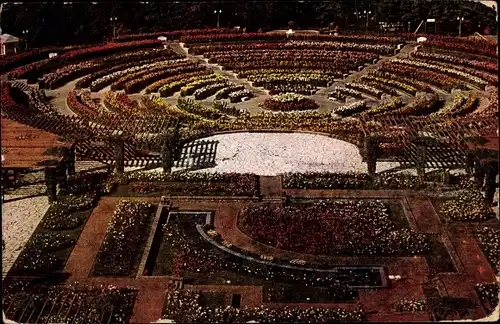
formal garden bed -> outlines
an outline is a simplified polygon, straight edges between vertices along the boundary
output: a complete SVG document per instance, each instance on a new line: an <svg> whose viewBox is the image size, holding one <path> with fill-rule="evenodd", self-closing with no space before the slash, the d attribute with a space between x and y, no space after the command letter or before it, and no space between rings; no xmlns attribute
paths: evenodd
<svg viewBox="0 0 500 324"><path fill-rule="evenodd" d="M484 198L481 192L477 190L465 190L459 195L453 198L447 199L434 199L434 205L440 216L444 221L453 221L476 222L486 221L495 217L495 214Z"/></svg>
<svg viewBox="0 0 500 324"><path fill-rule="evenodd" d="M152 275L170 275L178 277L183 277L184 283L202 285L229 283L239 285L261 285L269 281L294 284L300 283L310 286L323 286L330 287L339 281L352 286L380 287L383 283L380 267L333 267L326 265L302 265L296 266L290 261L286 262L263 256L256 255L233 246L214 233L210 225L206 225L206 214L186 213L179 214L171 213L168 222L163 229L163 235L154 270ZM198 230L200 227L210 236L218 240L211 242L202 236ZM221 247L230 249L229 251Z"/></svg>
<svg viewBox="0 0 500 324"><path fill-rule="evenodd" d="M112 192L111 196L154 196L169 195L192 196L248 196L253 197L258 196L259 191L258 186L258 176L251 174L244 174L228 173L224 174L214 173L197 173L177 172L169 174L154 171L152 172L139 172L127 174L121 182Z"/></svg>
<svg viewBox="0 0 500 324"><path fill-rule="evenodd" d="M60 197L58 201L52 204L17 259L9 272L9 275L18 276L22 276L26 275L33 276L42 275L62 271L68 258L97 202L98 197L96 192L80 195Z"/></svg>
<svg viewBox="0 0 500 324"><path fill-rule="evenodd" d="M476 285L476 290L485 309L487 313L491 313L498 305L499 303L500 287L499 283L495 282L496 283L481 283Z"/></svg>
<svg viewBox="0 0 500 324"><path fill-rule="evenodd" d="M241 211L238 218L238 226L242 232L259 242L279 248L296 252L323 255L392 255L403 256L419 254L423 254L429 251L429 242L425 235L416 232L406 227L397 227L391 219L389 205L379 200L319 200L312 202L293 204L282 207L256 206L250 206ZM305 233L304 228L308 229Z"/></svg>
<svg viewBox="0 0 500 324"><path fill-rule="evenodd" d="M135 276L138 268L147 239L149 236L149 231L156 209L156 205L151 203L136 201L132 201L122 200L117 206L107 230L106 235L94 262L93 271L93 276Z"/></svg>
<svg viewBox="0 0 500 324"><path fill-rule="evenodd" d="M346 286L338 285L325 288L326 287L310 287L303 285L292 285L276 284L274 285L265 285L263 288L263 301L266 303L342 303L353 302L358 299L358 295L357 291Z"/></svg>
<svg viewBox="0 0 500 324"><path fill-rule="evenodd" d="M172 320L177 323L198 323L221 322L233 322L244 323L249 321L282 323L287 322L309 322L324 323L342 321L360 321L364 320L365 316L362 310L348 311L344 309L330 308L317 308L313 307L305 308L287 308L271 309L263 306L252 308L246 308L238 309L231 307L223 307L212 308L202 307L199 302L200 296L198 292L181 290L183 291L176 291L168 292L164 304L162 318Z"/></svg>
<svg viewBox="0 0 500 324"><path fill-rule="evenodd" d="M394 304L394 311L399 312L409 312L413 313L426 311L427 309L427 304L426 300L412 300L404 299Z"/></svg>
<svg viewBox="0 0 500 324"><path fill-rule="evenodd" d="M311 110L319 108L319 105L313 100L302 95L297 94L293 93L285 93L283 94L275 95L270 98L265 100L262 104L262 108L273 111L290 111Z"/></svg>
<svg viewBox="0 0 500 324"><path fill-rule="evenodd" d="M441 175L434 173L427 173L423 182L419 180L417 176L411 174L401 173L390 173L378 174L371 176L366 173L361 173L347 172L343 173L323 172L304 172L306 173L289 172L282 175L283 188L288 189L360 189L375 190L408 189L431 189L437 186L436 182L441 182ZM468 177L461 175L450 175L450 177L448 185L457 188L470 187Z"/></svg>
<svg viewBox="0 0 500 324"><path fill-rule="evenodd" d="M498 252L500 249L500 231L498 228L488 227L484 227L479 229L474 233L482 250L484 253L491 266L496 272L500 271L500 255Z"/></svg>
<svg viewBox="0 0 500 324"><path fill-rule="evenodd" d="M79 285L59 286L35 285L19 282L9 287L4 286L3 307L6 317L19 323L62 323L110 323L117 324L130 322L137 292L136 290L128 288L105 287L105 286L96 287Z"/></svg>

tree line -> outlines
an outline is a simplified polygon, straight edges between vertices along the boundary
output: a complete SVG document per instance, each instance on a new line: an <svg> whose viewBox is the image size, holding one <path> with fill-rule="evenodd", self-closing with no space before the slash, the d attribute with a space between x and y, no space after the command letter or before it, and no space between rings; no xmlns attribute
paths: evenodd
<svg viewBox="0 0 500 324"><path fill-rule="evenodd" d="M448 34L458 34L458 18L463 17L462 34L470 34L477 31L483 34L487 28L491 33L496 31L496 11L478 2L466 0L343 0L321 1L234 1L135 2L63 2L59 1L12 3L5 3L1 19L2 31L26 39L30 47L101 42L111 37L113 30L113 24L109 18L116 17L115 27L118 34L216 27L218 15L213 12L220 10L220 27L246 26L247 31L282 29L291 25L299 29L324 28L336 28L341 32L354 31L377 30L380 22L400 24L398 32L414 31L423 19L432 18L438 20L438 26L429 26L427 31Z"/></svg>

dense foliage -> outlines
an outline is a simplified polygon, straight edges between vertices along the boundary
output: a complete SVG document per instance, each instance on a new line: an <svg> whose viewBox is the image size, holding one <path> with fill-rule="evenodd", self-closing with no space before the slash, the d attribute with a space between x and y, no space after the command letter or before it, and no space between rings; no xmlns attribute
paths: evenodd
<svg viewBox="0 0 500 324"><path fill-rule="evenodd" d="M495 11L475 1L457 0L434 0L430 1L410 0L402 1L380 0L357 0L359 1L291 2L269 1L234 2L226 1L217 3L213 2L137 2L133 3L101 2L75 2L67 4L62 2L27 2L20 5L6 4L2 16L2 28L4 32L21 37L21 31L28 29L28 42L30 47L57 44L101 42L104 37L112 35L113 27L109 20L110 15L117 17L116 30L118 34L131 33L149 33L157 31L215 27L217 19L214 13L214 9L221 9L220 20L221 27L232 26L247 27L248 31L256 31L260 28L274 29L287 27L289 21L294 21L296 27L308 28L321 26L326 28L331 22L343 29L365 29L366 20L355 16L356 11L371 10L373 20L369 20L368 29L375 28L380 21L391 22L404 21L404 32L409 21L412 32L423 19L435 17L440 19L440 32L458 33L456 17L461 16L466 17L461 30L465 33L482 32L486 27L495 28ZM182 33L166 35L170 38L180 38ZM476 22L481 20L481 28Z"/></svg>

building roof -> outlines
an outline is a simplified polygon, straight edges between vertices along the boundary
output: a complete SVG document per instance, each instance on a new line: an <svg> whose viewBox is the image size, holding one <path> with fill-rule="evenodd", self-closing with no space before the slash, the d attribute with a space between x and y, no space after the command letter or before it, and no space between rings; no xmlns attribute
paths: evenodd
<svg viewBox="0 0 500 324"><path fill-rule="evenodd" d="M9 34L4 34L0 35L1 42L2 44L7 43L16 43L20 42L20 39L16 37Z"/></svg>
<svg viewBox="0 0 500 324"><path fill-rule="evenodd" d="M61 161L62 156L57 153L52 153L48 154L47 150L57 147L71 147L73 143L61 142L58 140L59 136L55 134L51 133L31 127L2 117L1 120L1 149L2 159L1 164L2 168L38 168L43 166L48 161Z"/></svg>

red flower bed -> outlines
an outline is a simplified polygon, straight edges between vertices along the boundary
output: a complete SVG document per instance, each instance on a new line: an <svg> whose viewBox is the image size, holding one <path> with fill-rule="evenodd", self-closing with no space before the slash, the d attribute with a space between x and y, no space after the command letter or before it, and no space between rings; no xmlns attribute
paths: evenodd
<svg viewBox="0 0 500 324"><path fill-rule="evenodd" d="M74 50L68 52L60 56L59 58L64 61L72 61L76 59L81 59L94 57L98 56L107 55L118 52L122 51L161 46L162 42L158 40L145 40L143 41L136 41L121 43L108 43L104 45Z"/></svg>
<svg viewBox="0 0 500 324"><path fill-rule="evenodd" d="M100 116L100 113L97 111L82 103L78 97L76 91L71 91L68 95L67 100L67 104L70 109L77 114L82 116L84 117L88 117L92 119Z"/></svg>
<svg viewBox="0 0 500 324"><path fill-rule="evenodd" d="M405 253L414 254L423 252L428 248L425 237L407 229L397 230L390 218L387 205L379 201L357 200L349 201L322 201L304 204L295 204L283 207L255 206L245 208L240 214L238 220L238 226L246 234L258 241L282 249L305 253L325 255L346 254L372 254L376 253L389 254Z"/></svg>
<svg viewBox="0 0 500 324"><path fill-rule="evenodd" d="M496 45L489 42L471 41L460 39L454 37L442 36L434 36L429 39L424 43L424 47L431 48L437 48L461 52L465 52L470 53L492 57L497 57L496 49Z"/></svg>
<svg viewBox="0 0 500 324"><path fill-rule="evenodd" d="M1 93L0 100L1 106L0 106L2 114L24 115L28 112L28 108L26 106L19 104L12 98L11 93L11 87L9 83L5 82L0 82Z"/></svg>
<svg viewBox="0 0 500 324"><path fill-rule="evenodd" d="M168 40L174 39L178 39L183 36L191 35L206 34L210 34L227 33L234 32L234 29L228 28L214 28L210 29L197 29L174 31L161 31L149 33L141 33L137 34L123 35L113 38L113 41L117 42L134 41L143 40L152 38L156 38L162 36L167 37Z"/></svg>

